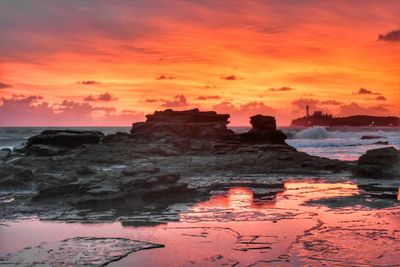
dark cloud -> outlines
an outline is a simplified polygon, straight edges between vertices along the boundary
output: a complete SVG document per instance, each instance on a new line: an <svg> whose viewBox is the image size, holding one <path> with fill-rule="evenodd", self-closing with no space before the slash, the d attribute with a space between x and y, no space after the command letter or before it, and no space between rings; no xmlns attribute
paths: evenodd
<svg viewBox="0 0 400 267"><path fill-rule="evenodd" d="M378 40L380 41L393 42L400 42L400 29L396 30L394 30L389 32L385 34L381 34L378 36Z"/></svg>
<svg viewBox="0 0 400 267"><path fill-rule="evenodd" d="M117 98L111 94L107 92L102 94L95 96L90 95L84 98L84 101L102 101L106 102L115 101L119 99Z"/></svg>
<svg viewBox="0 0 400 267"><path fill-rule="evenodd" d="M158 80L170 80L175 79L175 77L164 75L160 75L160 76L155 79Z"/></svg>
<svg viewBox="0 0 400 267"><path fill-rule="evenodd" d="M0 82L0 89L2 89L11 88L12 86L12 85Z"/></svg>
<svg viewBox="0 0 400 267"><path fill-rule="evenodd" d="M100 82L99 82L92 80L88 80L84 81L80 81L76 82L79 84L88 85L97 85L102 83Z"/></svg>
<svg viewBox="0 0 400 267"><path fill-rule="evenodd" d="M200 96L195 99L200 100L210 100L215 99L213 100L217 99L221 99L221 97L217 95L212 95L210 96Z"/></svg>
<svg viewBox="0 0 400 267"><path fill-rule="evenodd" d="M389 111L387 108L382 105L376 106L364 107L358 104L359 103L352 102L352 103L345 105L340 106L340 111L339 116L343 116L364 115L374 115L378 116L383 115Z"/></svg>
<svg viewBox="0 0 400 267"><path fill-rule="evenodd" d="M319 109L318 108L318 104L320 104L320 101L315 99L305 99L301 98L293 101L292 104L300 110L304 110L308 105L311 110Z"/></svg>
<svg viewBox="0 0 400 267"><path fill-rule="evenodd" d="M234 75L230 75L228 76L222 76L221 79L226 80L233 81L239 79Z"/></svg>
<svg viewBox="0 0 400 267"><path fill-rule="evenodd" d="M135 121L141 120L145 117L143 113L134 111L118 113L115 107L103 107L93 106L88 103L80 103L73 101L65 100L60 103L52 105L45 101L42 96L27 96L20 95L9 98L2 98L2 103L0 106L0 125L5 126L47 126L51 125L66 126L78 126L123 125L129 125Z"/></svg>
<svg viewBox="0 0 400 267"><path fill-rule="evenodd" d="M359 91L352 94L367 94L380 95L380 93L374 92L368 89L364 88L361 88L358 90Z"/></svg>
<svg viewBox="0 0 400 267"><path fill-rule="evenodd" d="M147 103L151 103L160 102L163 100L161 99L145 99L146 104Z"/></svg>
<svg viewBox="0 0 400 267"><path fill-rule="evenodd" d="M249 125L249 117L258 114L277 116L278 112L277 110L271 107L266 105L262 102L253 101L242 104L235 105L233 102L225 101L220 103L213 106L212 109L219 113L230 114L231 116L231 120L233 125Z"/></svg>
<svg viewBox="0 0 400 267"><path fill-rule="evenodd" d="M323 105L341 105L342 103L338 101L334 100L324 100L326 101L321 101L320 104Z"/></svg>
<svg viewBox="0 0 400 267"><path fill-rule="evenodd" d="M185 107L189 105L185 96L183 95L176 95L173 100L169 101L167 101L161 100L165 102L162 105L162 107L171 108Z"/></svg>
<svg viewBox="0 0 400 267"><path fill-rule="evenodd" d="M296 90L292 88L287 86L283 86L285 87L275 88L270 88L269 91L276 92L289 91Z"/></svg>
<svg viewBox="0 0 400 267"><path fill-rule="evenodd" d="M375 100L386 101L387 99L383 96L377 96L375 99Z"/></svg>

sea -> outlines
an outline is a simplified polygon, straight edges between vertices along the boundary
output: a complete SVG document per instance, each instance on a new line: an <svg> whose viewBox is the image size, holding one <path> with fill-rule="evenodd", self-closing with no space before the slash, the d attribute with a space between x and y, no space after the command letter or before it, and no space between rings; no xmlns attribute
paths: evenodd
<svg viewBox="0 0 400 267"><path fill-rule="evenodd" d="M400 128L394 127L336 127L332 128L328 127L317 126L309 128L302 128L284 127L280 128L289 138L285 141L296 149L312 155L341 160L356 160L368 150L378 148L392 146L400 150ZM28 138L48 129L65 129L67 128L49 127L0 127L0 148L12 148L26 142ZM110 134L118 132L129 132L130 127L70 127L67 129L84 130L97 130L106 134ZM231 127L232 130L238 133L242 133L249 130L249 127ZM371 139L365 139L365 137L375 137Z"/></svg>

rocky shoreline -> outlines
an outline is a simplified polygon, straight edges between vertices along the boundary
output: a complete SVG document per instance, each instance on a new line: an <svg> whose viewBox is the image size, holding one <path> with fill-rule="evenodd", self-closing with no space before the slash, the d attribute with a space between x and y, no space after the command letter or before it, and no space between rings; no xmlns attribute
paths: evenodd
<svg viewBox="0 0 400 267"><path fill-rule="evenodd" d="M1 204L0 219L9 219L36 216L49 219L76 218L96 218L94 210L105 210L111 207L122 212L128 207L132 209L141 209L145 202L165 207L172 203L189 202L209 197L211 190L218 190L246 182L246 180L237 181L235 177L257 175L324 175L341 174L348 176L352 174L370 177L399 177L399 152L394 149L382 149L377 152L368 153L358 162L349 162L317 157L299 151L285 143L286 135L276 128L275 119L269 116L257 115L250 118L252 129L246 133L236 134L227 128L229 115L212 112L202 112L196 109L185 111L164 110L147 116L146 122L134 123L130 133L118 133L105 136L102 132L86 131L56 130L45 131L28 139L27 143L15 148L13 152L4 150L0 155L0 186L5 196ZM266 194L273 191L283 190L283 182L258 178L247 182L244 186L263 189ZM86 208L92 211L78 213ZM207 177L197 180L193 177ZM232 177L225 180L221 177ZM103 211L99 217L105 216ZM11 192L8 199L7 192Z"/></svg>

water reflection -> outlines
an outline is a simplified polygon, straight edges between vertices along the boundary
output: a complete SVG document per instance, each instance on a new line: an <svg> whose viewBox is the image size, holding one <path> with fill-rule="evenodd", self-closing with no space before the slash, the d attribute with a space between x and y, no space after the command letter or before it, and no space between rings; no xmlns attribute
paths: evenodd
<svg viewBox="0 0 400 267"><path fill-rule="evenodd" d="M232 187L223 192L219 191L208 199L179 212L179 221L150 227L129 226L124 228L119 222L87 225L36 221L9 222L7 227L0 227L0 257L7 252L14 252L41 242L55 241L78 236L95 236L122 237L163 244L165 248L134 253L119 261L108 266L293 266L311 266L332 265L345 266L376 265L380 266L398 264L398 253L400 249L400 212L396 199L382 199L386 206L378 207L365 205L371 201L371 194L353 182L343 182L329 183L319 179L301 180L287 180L281 189L272 188ZM155 212L141 214L141 217L151 220L152 216L160 216ZM176 205L170 205L164 215L177 209ZM394 191L398 199L400 193Z"/></svg>

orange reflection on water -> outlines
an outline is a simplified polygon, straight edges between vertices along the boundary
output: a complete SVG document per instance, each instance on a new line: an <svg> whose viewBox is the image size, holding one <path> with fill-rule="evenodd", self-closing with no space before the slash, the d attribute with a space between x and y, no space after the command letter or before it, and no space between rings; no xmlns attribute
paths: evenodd
<svg viewBox="0 0 400 267"><path fill-rule="evenodd" d="M251 189L244 187L231 187L225 195L213 196L207 201L198 204L197 206L203 208L220 208L237 210L254 209L261 209L270 207L274 205L274 201L262 202L258 201L254 197L254 193Z"/></svg>
<svg viewBox="0 0 400 267"><path fill-rule="evenodd" d="M304 201L308 199L313 199L342 196L349 196L359 194L358 188L357 184L351 183L335 183L317 182L314 180L305 180L301 181L288 181L284 183L282 191L278 192L271 191L270 195L266 201L255 197L255 193L250 188L244 187L232 187L223 195L212 196L208 201L202 202L196 205L199 208L231 209L236 211L252 209L253 210L257 210L274 207L274 206L283 200L285 207L298 205L295 195L301 196L301 201ZM285 201L285 199L290 199L290 201Z"/></svg>

